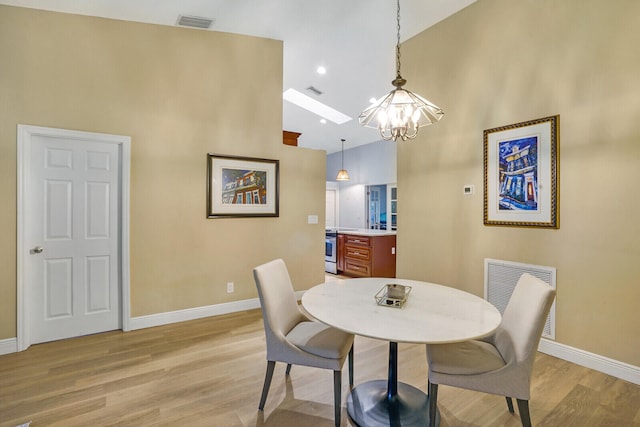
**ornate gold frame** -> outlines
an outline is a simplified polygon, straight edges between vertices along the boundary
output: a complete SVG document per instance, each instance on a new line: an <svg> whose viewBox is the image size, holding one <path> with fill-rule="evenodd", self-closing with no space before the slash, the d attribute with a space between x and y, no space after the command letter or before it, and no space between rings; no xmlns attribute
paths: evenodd
<svg viewBox="0 0 640 427"><path fill-rule="evenodd" d="M523 227L559 228L558 208L559 164L558 166L559 115L489 129L484 131L484 225Z"/></svg>

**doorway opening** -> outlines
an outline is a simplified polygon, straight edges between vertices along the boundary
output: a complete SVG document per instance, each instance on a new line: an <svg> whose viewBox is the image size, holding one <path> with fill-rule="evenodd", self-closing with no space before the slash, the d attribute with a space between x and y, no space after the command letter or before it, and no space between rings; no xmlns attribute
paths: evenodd
<svg viewBox="0 0 640 427"><path fill-rule="evenodd" d="M366 186L366 228L380 230L397 230L397 185L394 183L387 184L371 185Z"/></svg>

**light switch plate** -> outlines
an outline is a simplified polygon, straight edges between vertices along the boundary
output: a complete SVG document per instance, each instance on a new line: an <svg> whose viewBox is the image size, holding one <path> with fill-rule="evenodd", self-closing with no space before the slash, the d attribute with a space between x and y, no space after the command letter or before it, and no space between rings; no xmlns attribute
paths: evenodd
<svg viewBox="0 0 640 427"><path fill-rule="evenodd" d="M318 216L316 215L308 215L308 224L318 224Z"/></svg>

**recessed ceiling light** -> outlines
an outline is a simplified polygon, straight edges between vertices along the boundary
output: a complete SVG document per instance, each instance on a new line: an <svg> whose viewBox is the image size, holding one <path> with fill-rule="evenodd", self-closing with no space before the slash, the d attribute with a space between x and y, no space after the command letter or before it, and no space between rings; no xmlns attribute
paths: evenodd
<svg viewBox="0 0 640 427"><path fill-rule="evenodd" d="M352 120L352 118L306 95L291 88L288 88L283 94L283 99L322 117L337 124L342 124Z"/></svg>
<svg viewBox="0 0 640 427"><path fill-rule="evenodd" d="M322 124L326 124L327 123L326 118L325 120L324 118L320 120L321 125Z"/></svg>
<svg viewBox="0 0 640 427"><path fill-rule="evenodd" d="M377 99L372 97L372 98L369 99L370 104L371 103L375 103L377 100Z"/></svg>
<svg viewBox="0 0 640 427"><path fill-rule="evenodd" d="M317 73L322 75L326 74L327 71L325 67L323 66L319 66L317 69Z"/></svg>

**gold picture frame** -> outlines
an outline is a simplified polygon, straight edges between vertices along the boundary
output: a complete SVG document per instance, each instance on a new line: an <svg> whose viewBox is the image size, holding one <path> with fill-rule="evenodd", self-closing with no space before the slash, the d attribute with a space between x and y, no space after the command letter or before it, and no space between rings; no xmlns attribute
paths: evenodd
<svg viewBox="0 0 640 427"><path fill-rule="evenodd" d="M534 227L559 229L558 206L558 143L559 115L537 119L491 129L484 130L484 224L490 226Z"/></svg>

